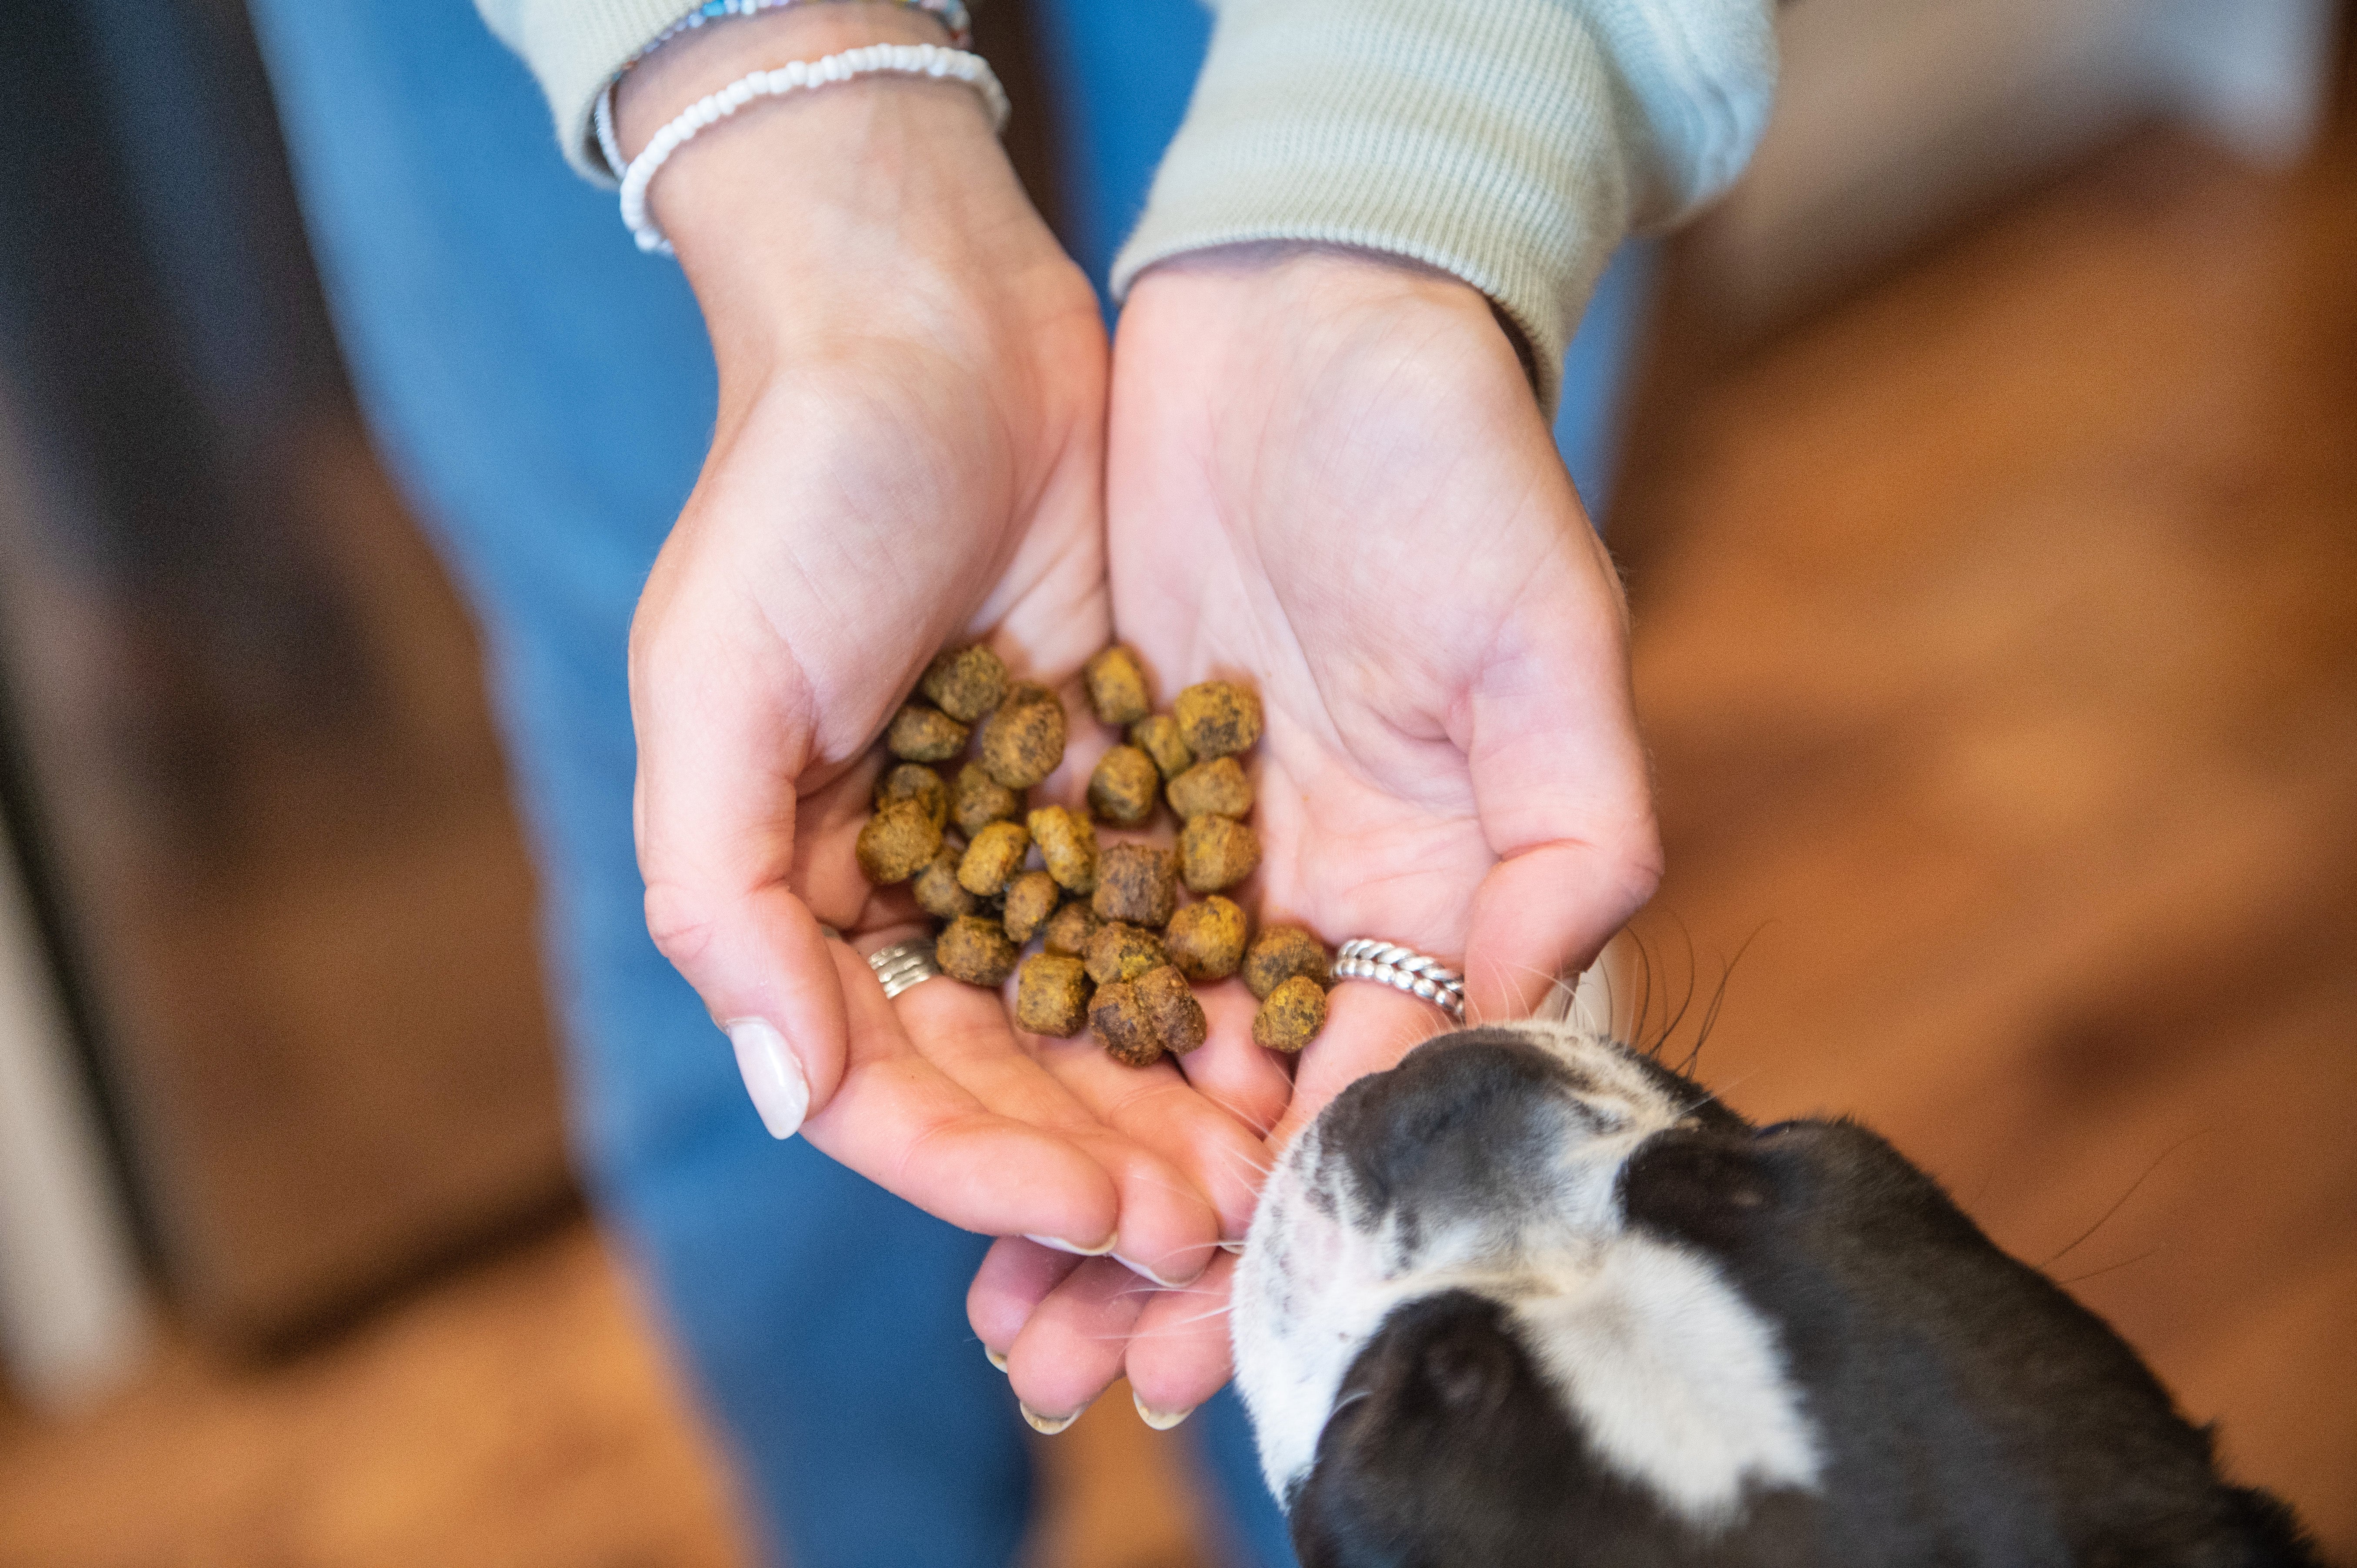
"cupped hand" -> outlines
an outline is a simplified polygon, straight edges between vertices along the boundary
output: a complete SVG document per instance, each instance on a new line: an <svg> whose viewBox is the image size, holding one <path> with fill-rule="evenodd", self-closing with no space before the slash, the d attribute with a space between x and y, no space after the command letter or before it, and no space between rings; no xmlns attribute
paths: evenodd
<svg viewBox="0 0 2357 1568"><path fill-rule="evenodd" d="M1254 758L1263 865L1243 896L1261 923L1302 922L1331 944L1361 935L1400 942L1463 968L1469 1022L1527 1014L1565 971L1583 967L1653 889L1660 853L1631 701L1625 610L1616 575L1567 478L1515 349L1482 295L1452 277L1364 252L1284 245L1209 252L1157 265L1134 285L1117 337L1109 433L1108 542L1114 621L1167 692L1202 679L1238 678L1261 692L1268 729ZM976 1295L976 1322L1092 1320L1103 1344L1092 1375L1125 1369L1142 1405L1168 1412L1206 1398L1227 1376L1222 1270L1184 1294L1112 1293L1097 1272L1022 1256L1009 1245ZM1265 1160L1352 1079L1385 1068L1446 1021L1430 1004L1368 983L1337 986L1328 1024L1292 1075L1249 1040L1250 997L1232 981L1206 993L1215 1037L1183 1064L1189 1083L1270 1130Z"/></svg>
<svg viewBox="0 0 2357 1568"><path fill-rule="evenodd" d="M683 148L654 183L652 206L704 306L720 371L720 413L709 459L647 583L631 636L630 690L640 753L635 815L650 931L737 1044L773 1132L801 1131L820 1149L926 1209L971 1230L1039 1235L1077 1251L1113 1247L1179 1278L1201 1269L1217 1219L1164 1159L1112 1133L1020 1047L996 995L931 983L888 1004L862 955L924 928L905 889L875 890L859 875L853 847L877 770L874 743L936 649L985 639L1024 678L1063 682L1108 636L1100 498L1105 342L1093 295L1022 196L975 93L956 83L876 78L755 105ZM618 109L627 154L679 108L748 71L873 41L940 41L931 19L894 6L801 8L691 34L630 73Z"/></svg>

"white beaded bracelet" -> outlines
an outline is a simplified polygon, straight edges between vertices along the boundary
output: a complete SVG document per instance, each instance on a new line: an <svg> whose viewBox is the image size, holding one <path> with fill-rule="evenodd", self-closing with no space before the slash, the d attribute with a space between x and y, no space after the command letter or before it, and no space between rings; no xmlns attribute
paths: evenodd
<svg viewBox="0 0 2357 1568"><path fill-rule="evenodd" d="M931 44L876 44L748 75L688 106L658 132L623 174L619 195L620 216L642 252L673 254L673 247L647 213L647 195L652 178L669 158L702 131L727 118L759 98L780 96L873 75L914 76L963 82L981 92L990 111L995 130L1003 130L1010 109L1006 93L985 59L976 54Z"/></svg>

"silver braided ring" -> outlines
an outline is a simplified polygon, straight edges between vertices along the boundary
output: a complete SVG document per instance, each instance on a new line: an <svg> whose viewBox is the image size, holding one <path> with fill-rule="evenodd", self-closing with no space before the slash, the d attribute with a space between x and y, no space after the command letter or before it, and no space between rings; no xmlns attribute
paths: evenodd
<svg viewBox="0 0 2357 1568"><path fill-rule="evenodd" d="M888 1002L927 980L938 977L942 973L934 958L934 941L926 938L896 942L867 956L867 961L881 983Z"/></svg>
<svg viewBox="0 0 2357 1568"><path fill-rule="evenodd" d="M1427 956L1399 945L1361 938L1343 942L1331 972L1338 979L1369 979L1420 997L1438 1006L1453 1019L1462 1023L1464 1012L1463 976Z"/></svg>

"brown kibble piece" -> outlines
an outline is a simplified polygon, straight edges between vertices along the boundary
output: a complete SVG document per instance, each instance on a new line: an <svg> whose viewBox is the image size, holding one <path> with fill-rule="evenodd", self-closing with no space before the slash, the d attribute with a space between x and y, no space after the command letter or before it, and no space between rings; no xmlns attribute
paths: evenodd
<svg viewBox="0 0 2357 1568"><path fill-rule="evenodd" d="M1006 695L1009 676L1004 663L987 647L974 645L942 654L932 661L920 681L920 693L954 719L971 725L996 708Z"/></svg>
<svg viewBox="0 0 2357 1568"><path fill-rule="evenodd" d="M976 834L961 861L957 875L960 885L968 892L985 898L998 894L1020 867L1030 847L1030 836L1021 824L1011 822L992 822Z"/></svg>
<svg viewBox="0 0 2357 1568"><path fill-rule="evenodd" d="M932 768L918 763L897 763L879 779L873 800L877 809L898 800L912 800L923 806L937 827L946 824L949 810L949 791L946 784Z"/></svg>
<svg viewBox="0 0 2357 1568"><path fill-rule="evenodd" d="M1011 789L1028 789L1047 779L1061 762L1066 742L1066 723L1061 703L1044 687L1018 682L981 727L981 764L991 778Z"/></svg>
<svg viewBox="0 0 2357 1568"><path fill-rule="evenodd" d="M1173 916L1162 938L1171 961L1189 981L1217 980L1234 973L1243 959L1248 926L1243 910L1232 901L1217 896L1180 908Z"/></svg>
<svg viewBox="0 0 2357 1568"><path fill-rule="evenodd" d="M1081 962L1076 959L1042 953L1023 961L1018 976L1015 1018L1019 1027L1033 1033L1061 1037L1074 1036L1087 1024L1091 988Z"/></svg>
<svg viewBox="0 0 2357 1568"><path fill-rule="evenodd" d="M955 757L965 747L968 727L938 710L918 704L904 704L892 720L886 737L888 749L894 757L915 762L940 762Z"/></svg>
<svg viewBox="0 0 2357 1568"><path fill-rule="evenodd" d="M943 972L968 983L992 988L1001 985L1017 966L1017 950L997 922L983 916L968 915L952 919L936 940L936 961Z"/></svg>
<svg viewBox="0 0 2357 1568"><path fill-rule="evenodd" d="M1220 757L1190 768L1169 784L1168 793L1173 810L1185 821L1209 814L1240 820L1249 815L1254 800L1253 788L1241 765L1232 757Z"/></svg>
<svg viewBox="0 0 2357 1568"><path fill-rule="evenodd" d="M1074 901L1063 905L1048 922L1042 936L1043 946L1048 952L1060 956L1082 958L1090 940L1103 925L1085 901Z"/></svg>
<svg viewBox="0 0 2357 1568"><path fill-rule="evenodd" d="M1233 886L1250 875L1259 864L1260 849L1256 834L1248 825L1222 816L1200 816L1189 821L1180 835L1180 854L1187 886L1196 893L1210 893Z"/></svg>
<svg viewBox="0 0 2357 1568"><path fill-rule="evenodd" d="M1306 977L1323 989L1331 983L1329 954L1324 945L1307 929L1293 925L1265 927L1253 940L1243 965L1243 977L1254 996L1265 1000L1281 983L1297 976Z"/></svg>
<svg viewBox="0 0 2357 1568"><path fill-rule="evenodd" d="M1089 977L1099 984L1130 981L1151 969L1168 964L1171 961L1161 939L1153 931L1123 922L1103 922L1089 938L1082 953Z"/></svg>
<svg viewBox="0 0 2357 1568"><path fill-rule="evenodd" d="M960 768L950 789L951 816L960 830L971 839L992 822L1018 820L1024 809L1021 795L993 779L978 764L969 762Z"/></svg>
<svg viewBox="0 0 2357 1568"><path fill-rule="evenodd" d="M1194 757L1181 736L1178 721L1168 714L1154 714L1133 725L1129 733L1129 743L1146 752L1165 779L1174 779L1194 765Z"/></svg>
<svg viewBox="0 0 2357 1568"><path fill-rule="evenodd" d="M873 883L884 886L905 881L929 865L942 845L942 830L922 805L909 800L888 804L873 814L862 826L856 843L856 856L863 875Z"/></svg>
<svg viewBox="0 0 2357 1568"><path fill-rule="evenodd" d="M1178 970L1167 965L1147 972L1130 983L1140 1005L1162 1047L1173 1056L1183 1056L1202 1045L1208 1037L1208 1022L1203 1010Z"/></svg>
<svg viewBox="0 0 2357 1568"><path fill-rule="evenodd" d="M1002 920L1007 934L1018 946L1028 941L1054 913L1062 893L1048 872L1035 870L1017 875L1006 885Z"/></svg>
<svg viewBox="0 0 2357 1568"><path fill-rule="evenodd" d="M1254 1020L1254 1039L1264 1047L1287 1053L1298 1052L1320 1031L1326 1019L1327 1001L1325 991L1305 974L1283 980L1265 998Z"/></svg>
<svg viewBox="0 0 2357 1568"><path fill-rule="evenodd" d="M1129 746L1114 746L1104 754L1092 772L1087 790L1089 805L1105 821L1115 825L1134 827L1146 822L1154 811L1161 782L1160 773L1150 757L1142 749Z"/></svg>
<svg viewBox="0 0 2357 1568"><path fill-rule="evenodd" d="M1163 1044L1130 983L1100 983L1089 1009L1089 1022L1097 1038L1110 1055L1126 1065L1141 1068L1152 1065L1163 1053Z"/></svg>
<svg viewBox="0 0 2357 1568"><path fill-rule="evenodd" d="M920 908L938 918L948 919L975 912L979 900L957 882L957 872L964 846L945 839L932 861L917 875L914 885L915 898Z"/></svg>
<svg viewBox="0 0 2357 1568"><path fill-rule="evenodd" d="M1060 886L1083 897L1095 891L1099 871L1099 849L1093 824L1085 817L1060 805L1031 811L1028 821L1032 839L1039 845L1047 869Z"/></svg>
<svg viewBox="0 0 2357 1568"><path fill-rule="evenodd" d="M1099 918L1157 929L1166 925L1177 906L1177 859L1169 851L1142 844L1127 843L1114 846L1100 856L1098 883L1092 904Z"/></svg>
<svg viewBox="0 0 2357 1568"><path fill-rule="evenodd" d="M1209 682L1189 687L1180 693L1175 704L1175 714L1183 741L1199 760L1237 754L1249 749L1258 740L1263 729L1263 712L1258 695L1247 688L1225 682Z"/></svg>
<svg viewBox="0 0 2357 1568"><path fill-rule="evenodd" d="M1117 644L1100 652L1087 662L1082 672L1089 701L1096 717L1108 725L1124 726L1146 718L1152 705L1146 678L1132 651Z"/></svg>

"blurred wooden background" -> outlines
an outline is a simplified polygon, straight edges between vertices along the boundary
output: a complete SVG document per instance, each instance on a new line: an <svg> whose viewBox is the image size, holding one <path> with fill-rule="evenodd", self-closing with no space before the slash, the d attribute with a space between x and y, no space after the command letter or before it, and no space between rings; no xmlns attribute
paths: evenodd
<svg viewBox="0 0 2357 1568"><path fill-rule="evenodd" d="M1638 612L1640 700L1657 760L1672 875L1641 927L1671 981L1710 986L1746 941L1701 1071L1749 1113L1855 1111L1888 1131L2018 1253L2054 1270L2145 1351L2196 1418L2219 1420L2235 1474L2291 1496L2341 1563L2357 1556L2357 121L2344 109L2319 152L2289 174L2260 175L2166 133L2146 134L1909 261L1846 302L1735 358L1714 346L1705 302L1678 294L1646 380L1614 528ZM421 1292L309 1354L256 1370L183 1348L112 1406L65 1425L0 1411L0 1568L188 1564L710 1565L746 1563L714 1456L593 1231L579 1222ZM1041 1564L1165 1568L1208 1561L1178 1444L1144 1432L1117 1393L1052 1442Z"/></svg>

